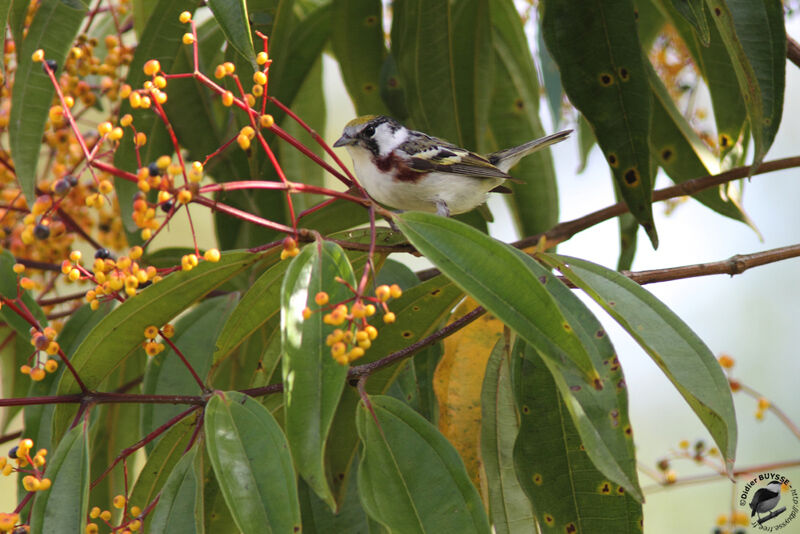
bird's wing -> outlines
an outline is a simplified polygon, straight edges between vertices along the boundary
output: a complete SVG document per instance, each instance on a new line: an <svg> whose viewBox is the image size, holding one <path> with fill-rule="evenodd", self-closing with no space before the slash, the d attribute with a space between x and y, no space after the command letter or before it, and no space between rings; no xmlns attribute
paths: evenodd
<svg viewBox="0 0 800 534"><path fill-rule="evenodd" d="M467 176L477 178L500 178L518 181L496 167L485 158L481 156L436 138L430 138L434 143L426 143L427 147L420 146L413 141L409 141L397 148L409 156L406 163L411 169L420 172L441 172Z"/></svg>

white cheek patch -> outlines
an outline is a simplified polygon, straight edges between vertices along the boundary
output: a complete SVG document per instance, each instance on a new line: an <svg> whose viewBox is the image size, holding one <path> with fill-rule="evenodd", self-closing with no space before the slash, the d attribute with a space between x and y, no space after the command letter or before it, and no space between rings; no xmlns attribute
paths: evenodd
<svg viewBox="0 0 800 534"><path fill-rule="evenodd" d="M379 156L385 156L391 152L407 140L408 136L408 130L403 127L394 130L389 124L383 123L378 126L373 137L380 149Z"/></svg>

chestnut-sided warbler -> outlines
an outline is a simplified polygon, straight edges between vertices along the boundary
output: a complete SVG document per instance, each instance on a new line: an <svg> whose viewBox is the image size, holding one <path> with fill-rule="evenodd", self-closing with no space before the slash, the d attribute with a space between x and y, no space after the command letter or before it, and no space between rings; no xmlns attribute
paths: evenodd
<svg viewBox="0 0 800 534"><path fill-rule="evenodd" d="M523 157L566 138L572 130L564 131L484 156L479 155L445 141L405 127L395 120L385 116L367 115L352 120L345 127L342 136L334 143L334 147L346 147L352 159L356 176L371 197L383 204L396 209L434 212L444 216L467 212L486 202L489 192L510 193L510 189L501 184L507 180L520 182L506 172Z"/></svg>

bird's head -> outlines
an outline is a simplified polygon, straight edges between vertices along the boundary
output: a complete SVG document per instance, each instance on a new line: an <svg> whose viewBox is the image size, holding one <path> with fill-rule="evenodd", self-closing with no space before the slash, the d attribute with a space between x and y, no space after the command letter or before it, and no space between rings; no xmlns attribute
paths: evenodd
<svg viewBox="0 0 800 534"><path fill-rule="evenodd" d="M354 119L347 123L341 137L334 143L333 147L361 148L369 151L376 156L384 156L396 148L408 138L408 130L398 122L392 118L380 115L365 115Z"/></svg>

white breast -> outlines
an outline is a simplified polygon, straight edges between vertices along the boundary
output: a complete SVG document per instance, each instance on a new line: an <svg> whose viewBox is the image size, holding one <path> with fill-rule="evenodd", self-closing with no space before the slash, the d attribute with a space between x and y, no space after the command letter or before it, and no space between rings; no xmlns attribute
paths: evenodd
<svg viewBox="0 0 800 534"><path fill-rule="evenodd" d="M480 179L457 175L436 172L428 173L415 182L395 180L390 174L383 173L372 163L370 152L359 147L348 147L353 163L356 176L369 195L380 203L399 210L416 210L436 213L437 209L437 201L444 201L452 215L470 211L486 201L489 191L503 182L502 178L490 179Z"/></svg>

